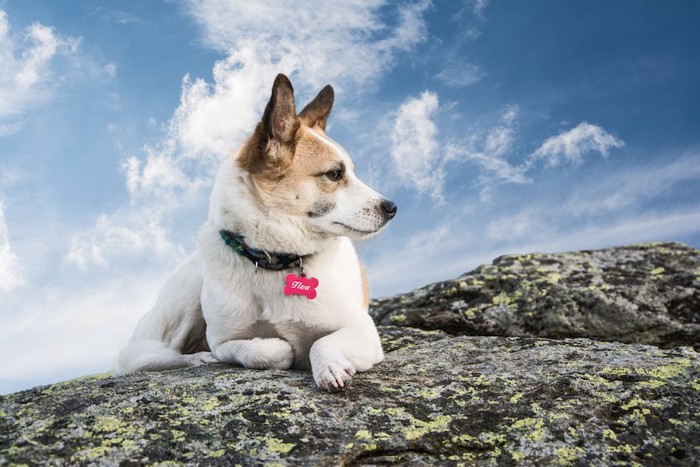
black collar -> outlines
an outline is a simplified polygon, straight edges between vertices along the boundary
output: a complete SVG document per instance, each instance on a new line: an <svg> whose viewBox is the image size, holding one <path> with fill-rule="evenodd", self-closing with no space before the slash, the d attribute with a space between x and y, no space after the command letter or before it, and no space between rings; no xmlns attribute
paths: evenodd
<svg viewBox="0 0 700 467"><path fill-rule="evenodd" d="M249 259L256 267L260 267L266 270L277 271L298 267L302 268L302 263L309 255L303 256L284 253L269 253L264 250L256 249L249 247L244 240L244 236L232 232L227 230L220 230L219 233L224 243L239 255Z"/></svg>

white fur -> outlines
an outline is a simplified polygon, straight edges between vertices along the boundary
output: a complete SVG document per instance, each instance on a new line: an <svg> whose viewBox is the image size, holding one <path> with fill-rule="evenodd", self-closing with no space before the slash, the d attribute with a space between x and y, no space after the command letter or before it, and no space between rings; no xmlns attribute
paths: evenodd
<svg viewBox="0 0 700 467"><path fill-rule="evenodd" d="M319 387L330 390L345 386L357 371L366 371L383 359L379 336L364 303L361 265L348 235L363 237L380 230L387 222L377 207L383 198L358 180L352 172L352 163L345 150L321 132L306 128L313 137L326 144L335 158L343 161L347 168L347 185L333 194L334 209L326 215L314 218L277 212L262 205L252 177L238 166L236 153L224 160L216 178L210 201L209 217L200 230L197 250L168 279L154 307L139 323L129 344L117 356L115 374L189 366L216 360L261 369L311 368L314 380ZM317 296L313 301L298 295L286 296L283 292L286 275L297 270L276 272L256 269L249 260L238 255L222 241L219 232L222 228L242 234L253 247L271 252L284 252L309 256L304 265L307 275L318 278ZM191 350L206 325L206 343L212 353ZM314 197L313 184L298 187L305 197ZM183 354L188 348L195 353Z"/></svg>

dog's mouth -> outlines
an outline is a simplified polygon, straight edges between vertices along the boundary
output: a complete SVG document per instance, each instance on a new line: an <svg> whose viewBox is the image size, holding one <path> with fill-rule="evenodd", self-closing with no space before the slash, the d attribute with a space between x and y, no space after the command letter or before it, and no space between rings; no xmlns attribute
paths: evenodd
<svg viewBox="0 0 700 467"><path fill-rule="evenodd" d="M364 230L355 228L343 223L339 222L333 222L334 225L337 225L351 232L362 235L370 235L375 233L380 229L372 230Z"/></svg>

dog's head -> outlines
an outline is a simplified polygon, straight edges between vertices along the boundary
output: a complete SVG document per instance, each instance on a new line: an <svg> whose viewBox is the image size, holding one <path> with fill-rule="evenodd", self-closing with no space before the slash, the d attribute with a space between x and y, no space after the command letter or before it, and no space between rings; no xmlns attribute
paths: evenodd
<svg viewBox="0 0 700 467"><path fill-rule="evenodd" d="M329 84L297 115L293 88L287 77L281 74L275 80L270 98L262 119L238 156L239 168L250 175L250 183L259 202L272 216L293 217L296 225L302 225L315 234L348 236L354 238L365 238L380 231L397 213L396 205L362 183L354 174L354 164L345 150L324 133L334 100L334 90Z"/></svg>

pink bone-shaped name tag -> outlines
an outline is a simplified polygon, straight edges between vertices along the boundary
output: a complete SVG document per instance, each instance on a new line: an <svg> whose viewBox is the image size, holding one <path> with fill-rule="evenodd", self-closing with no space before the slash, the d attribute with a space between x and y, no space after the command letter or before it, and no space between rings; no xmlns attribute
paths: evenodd
<svg viewBox="0 0 700 467"><path fill-rule="evenodd" d="M286 276L286 285L283 292L287 295L297 294L306 296L309 299L314 299L317 295L316 288L319 284L318 279L312 277L308 278L291 273Z"/></svg>

